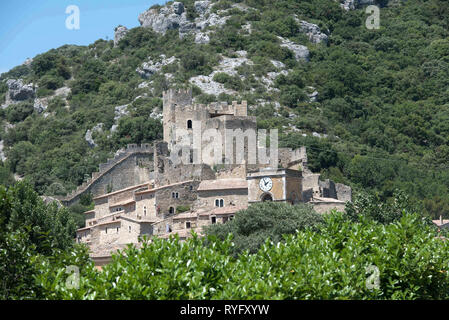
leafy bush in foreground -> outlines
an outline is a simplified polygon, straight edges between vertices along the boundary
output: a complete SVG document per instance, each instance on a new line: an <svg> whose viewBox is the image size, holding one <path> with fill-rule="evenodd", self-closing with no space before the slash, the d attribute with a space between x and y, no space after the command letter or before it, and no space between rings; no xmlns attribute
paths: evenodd
<svg viewBox="0 0 449 320"><path fill-rule="evenodd" d="M250 253L255 253L266 240L268 238L275 242L282 240L284 234L293 234L298 230L302 230L308 227L314 227L323 221L322 216L314 211L311 206L301 203L293 206L287 203L265 202L253 204L246 209L238 212L233 220L223 224L216 224L207 227L205 231L207 235L215 236L224 241L230 232L233 236L233 240L235 245L233 249L234 254L240 253L245 250L249 250Z"/></svg>
<svg viewBox="0 0 449 320"><path fill-rule="evenodd" d="M174 237L168 240L156 239L144 243L141 249L130 247L121 254L113 256L113 261L100 272L92 268L86 268L82 271L79 289L68 289L64 286L65 276L61 268L54 268L49 264L45 265L39 278L39 284L49 294L46 298L57 299L354 299L447 299L449 295L448 261L449 255L449 243L437 237L434 228L429 227L418 214L407 214L392 224L384 225L363 219L355 224L338 212L325 217L325 224L316 232L308 229L286 237L283 243L271 243L267 241L256 254L251 255L245 252L236 258L229 256L233 246L230 237L223 241L209 239L210 245L205 245L205 240L195 237L183 243ZM372 274L366 270L370 265L379 269L379 287L370 290L367 285Z"/></svg>

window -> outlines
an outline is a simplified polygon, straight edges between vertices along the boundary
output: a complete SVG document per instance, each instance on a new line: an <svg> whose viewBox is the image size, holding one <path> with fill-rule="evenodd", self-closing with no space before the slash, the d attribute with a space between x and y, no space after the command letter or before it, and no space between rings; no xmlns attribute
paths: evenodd
<svg viewBox="0 0 449 320"><path fill-rule="evenodd" d="M190 192L191 191L193 190L193 186L191 184L189 187Z"/></svg>
<svg viewBox="0 0 449 320"><path fill-rule="evenodd" d="M106 226L105 232L107 235L108 228Z"/></svg>
<svg viewBox="0 0 449 320"><path fill-rule="evenodd" d="M172 192L172 198L179 198L179 193L177 192Z"/></svg>
<svg viewBox="0 0 449 320"><path fill-rule="evenodd" d="M172 214L174 213L174 207L170 207L169 209L169 213Z"/></svg>
<svg viewBox="0 0 449 320"><path fill-rule="evenodd" d="M218 207L224 207L224 200L222 199L216 199L215 202L215 206Z"/></svg>
<svg viewBox="0 0 449 320"><path fill-rule="evenodd" d="M187 123L187 129L192 129L192 120L188 120Z"/></svg>
<svg viewBox="0 0 449 320"><path fill-rule="evenodd" d="M116 228L117 234L119 231L119 227Z"/></svg>
<svg viewBox="0 0 449 320"><path fill-rule="evenodd" d="M131 233L131 226L129 226L129 227L128 230L129 228L129 233Z"/></svg>
<svg viewBox="0 0 449 320"><path fill-rule="evenodd" d="M189 229L191 228L191 222L186 222L186 228Z"/></svg>
<svg viewBox="0 0 449 320"><path fill-rule="evenodd" d="M231 215L229 218L229 220L233 220L234 216L235 215Z"/></svg>
<svg viewBox="0 0 449 320"><path fill-rule="evenodd" d="M216 217L214 216L211 217L211 222L212 224L216 224Z"/></svg>
<svg viewBox="0 0 449 320"><path fill-rule="evenodd" d="M146 206L144 206L143 209L144 216L146 216L147 210Z"/></svg>

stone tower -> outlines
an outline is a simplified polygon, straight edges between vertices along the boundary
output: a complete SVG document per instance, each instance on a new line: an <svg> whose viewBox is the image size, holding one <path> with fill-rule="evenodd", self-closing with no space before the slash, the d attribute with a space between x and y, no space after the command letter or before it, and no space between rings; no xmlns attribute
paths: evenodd
<svg viewBox="0 0 449 320"><path fill-rule="evenodd" d="M173 142L175 137L173 136L176 122L176 112L179 112L178 107L186 106L192 104L192 93L191 89L170 89L163 92L163 138L170 146Z"/></svg>

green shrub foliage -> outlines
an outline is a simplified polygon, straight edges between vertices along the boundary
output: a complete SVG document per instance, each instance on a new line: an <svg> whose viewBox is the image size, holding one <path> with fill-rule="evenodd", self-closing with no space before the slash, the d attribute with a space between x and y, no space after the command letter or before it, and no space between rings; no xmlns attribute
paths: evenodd
<svg viewBox="0 0 449 320"><path fill-rule="evenodd" d="M271 242L267 240L255 254L249 254L247 250L234 259L231 255L234 245L230 236L223 241L215 238L203 239L195 237L183 243L174 237L168 240L156 239L144 243L139 250L131 246L122 253L114 255L112 262L104 267L101 272L89 267L83 268L79 289L67 289L63 284L67 278L62 269L45 264L37 281L51 299L448 299L449 285L447 262L449 257L448 242L436 236L437 232L424 221L420 214L405 214L394 223L384 225L365 220L355 223L347 219L343 213L334 213L324 218L325 222L315 231L309 228L292 235L285 236L282 242ZM369 270L379 270L378 288L372 278L374 272Z"/></svg>

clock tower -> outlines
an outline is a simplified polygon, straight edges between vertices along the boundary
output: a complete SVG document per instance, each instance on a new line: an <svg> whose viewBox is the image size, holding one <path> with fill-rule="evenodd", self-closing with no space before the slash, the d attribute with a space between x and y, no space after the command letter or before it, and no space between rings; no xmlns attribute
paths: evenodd
<svg viewBox="0 0 449 320"><path fill-rule="evenodd" d="M248 172L247 176L248 186L248 202L251 203L267 201L289 202L293 204L302 201L302 175L301 171L286 169L261 168L260 170L253 172Z"/></svg>

